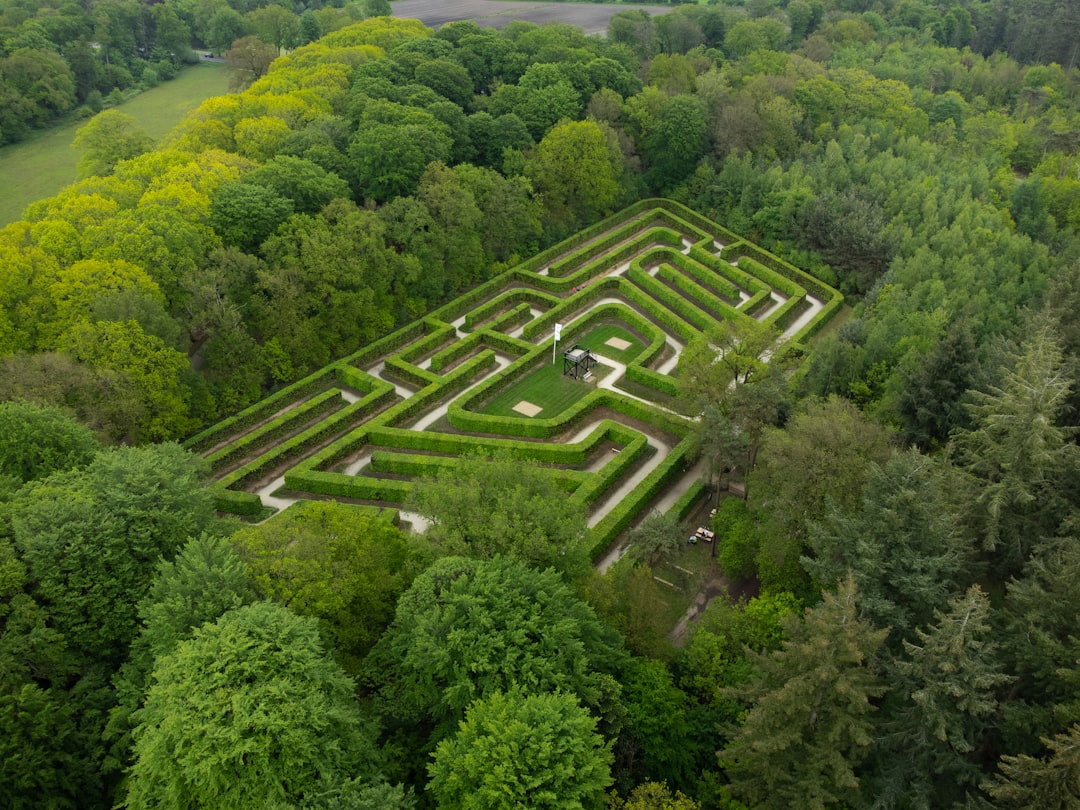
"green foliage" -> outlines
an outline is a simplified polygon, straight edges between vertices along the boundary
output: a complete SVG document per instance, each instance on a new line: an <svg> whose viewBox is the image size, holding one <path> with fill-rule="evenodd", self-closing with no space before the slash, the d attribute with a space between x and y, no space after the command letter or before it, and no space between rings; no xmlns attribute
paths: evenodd
<svg viewBox="0 0 1080 810"><path fill-rule="evenodd" d="M263 602L232 610L157 660L144 706L135 714L134 757L123 807L194 807L247 808L277 802L296 802L325 786L332 787L358 775L370 775L377 769L371 732L355 704L352 683L326 653L314 621L298 617L285 607Z"/></svg>
<svg viewBox="0 0 1080 810"><path fill-rule="evenodd" d="M755 527L745 501L738 498L725 498L720 504L712 524L715 528L718 547L717 557L721 568L727 576L733 579L743 579L754 575L755 568L755 560L758 550L758 540Z"/></svg>
<svg viewBox="0 0 1080 810"><path fill-rule="evenodd" d="M143 448L128 448L103 451L85 469L55 473L22 489L11 507L15 542L28 567L34 591L70 644L89 656L117 661L135 635L135 606L146 592L151 574L160 557L171 558L189 538L208 526L213 516L210 490L199 480L205 465L173 443Z"/></svg>
<svg viewBox="0 0 1080 810"><path fill-rule="evenodd" d="M396 600L410 582L417 565L403 535L386 520L346 505L329 502L300 503L259 526L242 529L231 538L241 556L247 561L260 594L288 606L298 614L318 619L333 647L349 661L355 661L371 647L392 619Z"/></svg>
<svg viewBox="0 0 1080 810"><path fill-rule="evenodd" d="M504 694L497 692L471 705L456 736L439 744L429 768L431 779L430 789L441 809L475 808L480 810L519 806L538 808L601 808L603 791L610 783L611 754L596 730L596 720L570 695L562 693L529 695L513 691Z"/></svg>
<svg viewBox="0 0 1080 810"><path fill-rule="evenodd" d="M476 457L463 459L459 464L440 473L436 478L419 483L415 492L415 509L433 521L431 536L447 552L486 558L506 554L542 567L551 566L566 572L578 572L583 565L585 550L583 543L585 522L583 510L565 497L549 476L534 468L522 465L507 455L497 455L493 458Z"/></svg>
<svg viewBox="0 0 1080 810"><path fill-rule="evenodd" d="M887 690L870 664L888 631L878 630L858 618L856 589L853 579L840 583L837 594L826 591L822 606L806 611L803 622L791 616L784 624L788 638L780 651L752 656L755 671L752 681L728 693L752 704L732 742L717 754L731 779L733 792L761 808L789 807L793 801L807 808L824 808L839 802L860 802L859 783L855 769L871 750L874 738L870 713L875 709L871 701Z"/></svg>
<svg viewBox="0 0 1080 810"><path fill-rule="evenodd" d="M765 432L757 467L747 483L751 508L759 519L762 541L757 563L763 586L771 590L789 590L798 594L806 589L798 563L812 522L821 520L835 508L846 514L856 507L872 462L884 462L890 455L887 431L864 416L846 400L832 399L808 406L805 412L794 416L784 430L772 429Z"/></svg>
<svg viewBox="0 0 1080 810"><path fill-rule="evenodd" d="M1044 739L1043 743L1049 750L1049 754L1040 759L1026 755L1014 756L1004 755L999 766L1001 773L996 780L985 788L995 800L995 806L1012 809L1039 807L1048 810L1065 810L1075 805L1075 786L1080 766L1078 755L1080 748L1080 725L1073 725L1068 733L1058 734L1052 739Z"/></svg>
<svg viewBox="0 0 1080 810"><path fill-rule="evenodd" d="M952 471L912 450L870 467L858 509L848 515L838 509L810 530L809 545L814 553L803 560L803 566L820 586L830 588L850 572L860 584L862 615L877 626L892 628L890 642L895 649L913 639L912 630L929 623L934 612L944 610L947 602L970 581L975 557L974 548L959 530L945 494L955 485Z"/></svg>
<svg viewBox="0 0 1080 810"><path fill-rule="evenodd" d="M563 690L600 715L609 712L608 676L618 670L624 657L618 635L604 625L552 570L540 571L504 557L485 562L452 557L438 561L416 579L398 602L394 622L366 661L367 677L380 687L379 706L395 722L440 724L440 736L449 732L471 702L516 686L529 695Z"/></svg>
<svg viewBox="0 0 1080 810"><path fill-rule="evenodd" d="M0 475L9 476L22 483L45 478L51 474L87 464L98 450L98 443L92 433L58 408L27 403L9 401L0 403Z"/></svg>
<svg viewBox="0 0 1080 810"><path fill-rule="evenodd" d="M110 711L104 738L113 746L106 768L118 771L129 763L133 713L142 705L156 659L172 653L180 642L188 639L204 624L214 622L228 611L257 601L251 573L227 540L202 534L188 542L173 561L161 560L148 591L137 607L142 626L132 645L129 659L114 678L117 706Z"/></svg>
<svg viewBox="0 0 1080 810"><path fill-rule="evenodd" d="M106 110L99 113L77 130L72 146L84 150L78 166L79 177L109 174L119 161L135 157L149 150L153 145L153 140L138 124L134 117L116 110Z"/></svg>
<svg viewBox="0 0 1080 810"><path fill-rule="evenodd" d="M960 465L968 477L964 512L975 527L975 539L987 550L995 552L999 573L1018 572L1037 538L1054 534L1065 511L1062 482L1075 474L1079 458L1076 446L1068 440L1074 430L1060 425L1060 418L1073 384L1052 325L1042 323L1012 358L1016 369L1003 369L1002 381L987 392L976 392L971 407L973 427L956 433Z"/></svg>
<svg viewBox="0 0 1080 810"><path fill-rule="evenodd" d="M953 798L961 801L965 791L973 791L981 778L975 753L985 745L998 711L998 696L1011 679L1004 674L1000 654L990 635L990 600L976 585L964 595L949 601L948 611L935 610L935 622L929 629L916 631L917 643L904 641L905 657L897 661L891 711L882 724L886 742L880 755L886 785L904 784L903 797L885 806L916 806ZM884 799L888 789L878 793Z"/></svg>
<svg viewBox="0 0 1080 810"><path fill-rule="evenodd" d="M609 807L613 810L699 810L698 803L677 790L674 796L664 782L646 782L634 788L625 800L614 793L609 800Z"/></svg>

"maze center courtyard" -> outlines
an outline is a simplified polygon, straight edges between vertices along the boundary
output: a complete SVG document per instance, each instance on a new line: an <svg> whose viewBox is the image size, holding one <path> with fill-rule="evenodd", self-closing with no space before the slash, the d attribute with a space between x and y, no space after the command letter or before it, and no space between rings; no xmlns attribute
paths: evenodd
<svg viewBox="0 0 1080 810"><path fill-rule="evenodd" d="M678 360L687 343L724 321L756 320L774 326L779 342L805 342L841 307L843 298L833 288L675 202L653 199L638 203L501 274L423 318L285 388L188 440L187 447L207 457L219 486L217 509L254 518L306 498L334 498L397 510L398 519L422 531L427 525L421 516L402 511L417 480L435 475L464 456L501 454L541 469L587 511L591 556L602 570L620 555L622 535L650 508L683 517L702 493L705 467L690 458L693 418L676 410ZM562 325L560 340L553 346L556 324Z"/></svg>

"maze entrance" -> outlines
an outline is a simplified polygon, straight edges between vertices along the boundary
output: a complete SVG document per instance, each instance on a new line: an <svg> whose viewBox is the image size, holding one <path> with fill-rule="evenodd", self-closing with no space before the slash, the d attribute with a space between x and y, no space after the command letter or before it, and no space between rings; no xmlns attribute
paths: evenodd
<svg viewBox="0 0 1080 810"><path fill-rule="evenodd" d="M564 352L563 375L582 380L588 380L592 375L592 370L598 363L597 359L588 348L576 344Z"/></svg>

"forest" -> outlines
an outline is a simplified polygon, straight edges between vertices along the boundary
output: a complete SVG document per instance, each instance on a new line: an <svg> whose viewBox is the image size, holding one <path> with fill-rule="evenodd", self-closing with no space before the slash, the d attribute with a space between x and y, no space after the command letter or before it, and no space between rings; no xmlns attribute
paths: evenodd
<svg viewBox="0 0 1080 810"><path fill-rule="evenodd" d="M111 0L79 5L5 1L0 6L0 137L8 141L187 53L195 43L220 51L249 36L287 52L239 93L208 100L152 151L134 123L106 110L83 129L91 171L59 195L33 203L0 239L0 808L438 808L1076 808L1080 791L1080 588L1080 452L1076 445L1080 374L1080 18L1068 0L755 0L679 6L659 17L622 10L601 38L564 25L450 23L437 30L353 8ZM584 523L560 491L505 457L435 475L410 504L435 522L427 535L404 533L377 511L331 500L306 502L260 525L216 513L208 463L177 442L395 330L627 205L664 195L813 274L853 303L788 366L745 357L733 388L697 343L676 370L678 408L697 415L698 453L746 492L718 504L716 564L742 595L715 598L682 646L673 646L651 610L660 596L650 568L673 554L670 526L638 525L639 550L602 576L577 554ZM275 42L269 17L296 34Z"/></svg>

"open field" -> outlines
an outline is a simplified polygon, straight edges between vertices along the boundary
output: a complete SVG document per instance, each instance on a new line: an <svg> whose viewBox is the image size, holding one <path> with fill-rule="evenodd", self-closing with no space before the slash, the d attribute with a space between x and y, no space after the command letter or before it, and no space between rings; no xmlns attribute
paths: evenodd
<svg viewBox="0 0 1080 810"><path fill-rule="evenodd" d="M717 322L686 291L735 286L737 305L712 303L708 310L729 321L757 319L775 325L781 341L804 342L812 338L844 303L839 292L685 207L667 200L644 200L520 264L416 322L278 392L189 440L185 446L208 457L219 483L217 508L252 518L264 517L266 507L284 509L300 498L327 497L391 508L409 503L414 479L431 475L456 457L499 451L554 477L587 514L589 551L601 572L626 553L625 534L649 508L682 518L701 496L705 466L693 457L693 419L666 407L679 388L673 376L683 347ZM592 385L564 378L561 355L551 364L554 324L564 325L562 350L580 342L602 358ZM669 570L670 610L678 615L700 586L698 566L681 565L695 573ZM402 519L421 527L419 516L402 513Z"/></svg>
<svg viewBox="0 0 1080 810"><path fill-rule="evenodd" d="M394 17L419 19L428 27L436 27L456 20L472 20L482 27L501 28L513 21L520 20L540 24L552 22L562 22L582 28L586 34L605 34L609 19L617 12L640 8L654 15L671 12L672 6L613 4L592 4L561 2L521 2L514 0L457 0L450 2L443 0L396 0L391 6Z"/></svg>
<svg viewBox="0 0 1080 810"><path fill-rule="evenodd" d="M0 197L0 226L18 220L28 203L57 193L76 180L76 170L79 154L71 145L75 132L86 121L73 120L33 135L27 140L0 148L0 187L5 191ZM201 63L184 70L174 79L142 93L125 102L118 109L137 118L141 126L155 139L161 139L190 111L207 98L227 93L229 79L223 65L216 63Z"/></svg>

